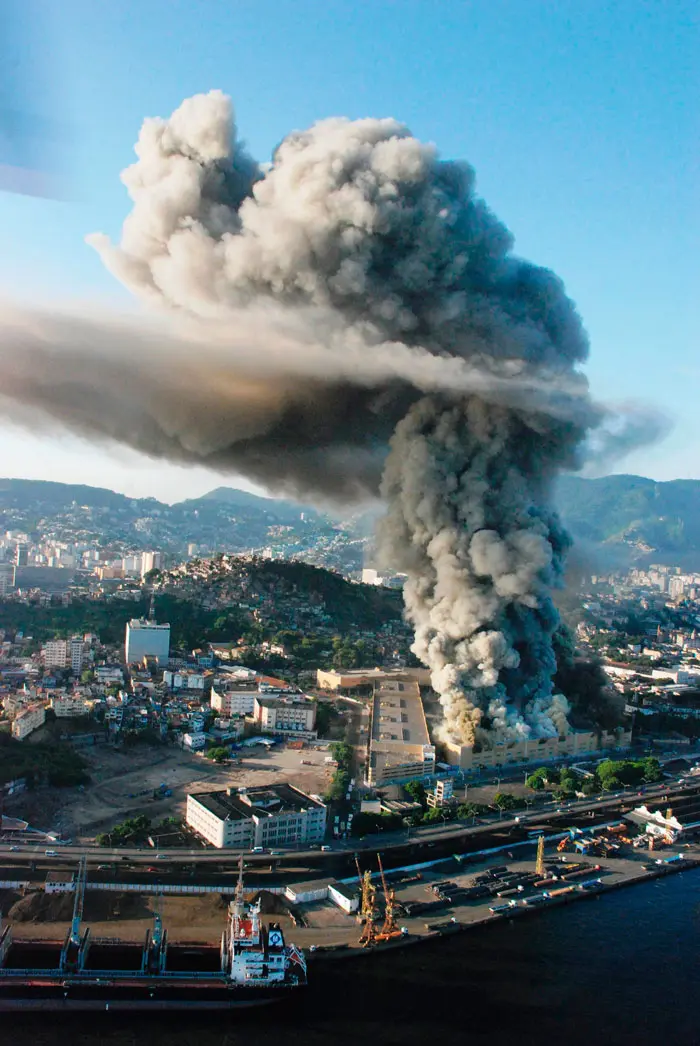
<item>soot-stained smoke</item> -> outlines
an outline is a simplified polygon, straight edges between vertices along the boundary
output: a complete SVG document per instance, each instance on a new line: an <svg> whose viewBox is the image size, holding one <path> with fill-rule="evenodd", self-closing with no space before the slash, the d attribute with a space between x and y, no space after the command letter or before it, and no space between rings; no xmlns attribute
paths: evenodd
<svg viewBox="0 0 700 1046"><path fill-rule="evenodd" d="M473 171L467 164L446 161L394 119L326 120L282 140L268 166L255 164L237 138L230 101L216 91L189 99L168 119L146 119L136 147L137 161L121 175L134 204L117 245L100 234L88 238L112 273L144 301L161 306L159 324L17 312L2 317L0 394L13 418L53 418L92 438L116 440L157 456L244 474L276 491L347 502L382 494L388 504L380 535L383 555L407 573L406 611L416 630L415 652L430 668L444 707L446 735L463 740L553 735L565 727L566 701L552 693L554 609L550 590L559 582L568 540L549 502L551 480L560 468L575 466L582 440L602 418L577 367L587 356L587 338L558 277L513 255L511 235L475 193Z"/></svg>

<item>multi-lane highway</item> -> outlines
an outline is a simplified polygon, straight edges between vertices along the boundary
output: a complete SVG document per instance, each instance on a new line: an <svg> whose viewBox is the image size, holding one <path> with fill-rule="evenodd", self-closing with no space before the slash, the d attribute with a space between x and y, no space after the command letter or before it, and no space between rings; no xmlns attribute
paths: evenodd
<svg viewBox="0 0 700 1046"><path fill-rule="evenodd" d="M366 838L334 843L331 851L321 851L319 847L297 851L287 850L255 854L245 851L245 863L248 868L284 870L326 870L333 875L354 862L353 855L356 851L382 849L391 865L406 859L420 860L442 852L467 851L492 844L491 840L519 842L527 839L536 827L545 826L549 832L561 831L570 826L583 826L614 817L644 802L667 801L671 806L676 797L700 793L700 780L687 779L682 785L676 781L646 787L643 794L626 791L593 800L589 799L558 805L548 803L514 815L482 817L477 824L452 823ZM204 876L235 871L240 851L226 850L169 849L161 857L151 848L106 848L84 845L62 845L58 843L0 843L0 861L5 865L34 863L37 870L73 866L83 853L93 869L102 864L143 872L149 870L166 878L186 868L190 875L195 872Z"/></svg>

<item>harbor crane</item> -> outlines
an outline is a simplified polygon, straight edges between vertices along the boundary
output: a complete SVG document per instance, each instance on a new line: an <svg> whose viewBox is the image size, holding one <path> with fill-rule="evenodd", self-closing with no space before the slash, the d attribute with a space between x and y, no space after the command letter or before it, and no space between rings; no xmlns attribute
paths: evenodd
<svg viewBox="0 0 700 1046"><path fill-rule="evenodd" d="M81 855L77 874L75 878L75 894L71 926L63 946L60 959L61 970L80 970L84 964L88 948L89 929L86 929L81 938L81 926L83 914L87 874L87 855Z"/></svg>
<svg viewBox="0 0 700 1046"><path fill-rule="evenodd" d="M358 858L355 855L355 859L361 890L361 902L360 917L363 927L359 942L364 947L370 947L375 943L376 935L374 921L376 914L376 890L369 871L361 872Z"/></svg>
<svg viewBox="0 0 700 1046"><path fill-rule="evenodd" d="M396 911L395 892L393 887L388 887L380 855L377 853L377 858L380 872L385 901L385 916L383 925L381 929L375 936L375 940L379 942L391 940L402 936L403 933L396 921L395 915Z"/></svg>
<svg viewBox="0 0 700 1046"><path fill-rule="evenodd" d="M154 925L152 931L148 931L146 939L146 946L144 950L143 972L158 974L165 972L167 953L167 931L163 926L163 893L160 889L155 897L153 909L154 915Z"/></svg>

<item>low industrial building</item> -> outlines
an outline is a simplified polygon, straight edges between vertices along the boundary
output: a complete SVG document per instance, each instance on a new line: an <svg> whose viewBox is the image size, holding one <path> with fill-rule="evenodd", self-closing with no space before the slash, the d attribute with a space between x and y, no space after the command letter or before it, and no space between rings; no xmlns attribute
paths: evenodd
<svg viewBox="0 0 700 1046"><path fill-rule="evenodd" d="M435 771L435 749L430 740L418 682L386 676L375 685L372 707L366 778L370 786L379 787L432 776Z"/></svg>
<svg viewBox="0 0 700 1046"><path fill-rule="evenodd" d="M44 886L45 894L65 893L74 891L75 887L75 878L73 872L63 871L49 871L46 876Z"/></svg>
<svg viewBox="0 0 700 1046"><path fill-rule="evenodd" d="M305 904L327 899L328 896L329 886L336 881L331 878L325 878L323 879L313 880L292 884L286 886L284 896L291 902L297 904Z"/></svg>
<svg viewBox="0 0 700 1046"><path fill-rule="evenodd" d="M549 738L538 738L530 740L497 742L487 749L476 745L466 745L455 742L446 742L444 746L446 762L466 772L474 772L511 765L534 763L540 764L564 759L573 756L586 756L605 751L628 749L631 744L631 731L620 728L613 731L588 731L571 729L566 735Z"/></svg>
<svg viewBox="0 0 700 1046"><path fill-rule="evenodd" d="M359 907L359 892L357 887L353 887L341 882L334 882L329 884L328 893L328 898L348 914L358 911Z"/></svg>
<svg viewBox="0 0 700 1046"><path fill-rule="evenodd" d="M326 806L318 796L311 796L286 783L239 790L229 788L224 790L191 794L187 798L186 819L188 826L209 843L218 848L235 848L272 847L290 845L308 845L322 842L326 831Z"/></svg>
<svg viewBox="0 0 700 1046"><path fill-rule="evenodd" d="M330 900L348 914L358 911L359 905L359 892L356 885L351 886L332 878L304 882L287 886L285 890L285 898L295 904L306 904L324 900Z"/></svg>
<svg viewBox="0 0 700 1046"><path fill-rule="evenodd" d="M385 669L375 668L338 671L334 669L328 670L317 669L317 684L320 689L339 691L347 691L363 687L372 687L387 679L415 682L420 686L430 686L430 671L426 668L410 668L389 671Z"/></svg>
<svg viewBox="0 0 700 1046"><path fill-rule="evenodd" d="M671 844L700 834L700 797L694 794L675 798L670 806L668 802L643 804L636 808L626 815L626 819L642 828L648 836Z"/></svg>

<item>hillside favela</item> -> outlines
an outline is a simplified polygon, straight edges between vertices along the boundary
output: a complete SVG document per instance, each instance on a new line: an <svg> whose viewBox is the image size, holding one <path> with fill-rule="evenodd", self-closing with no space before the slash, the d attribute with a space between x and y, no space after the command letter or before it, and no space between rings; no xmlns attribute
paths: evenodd
<svg viewBox="0 0 700 1046"><path fill-rule="evenodd" d="M0 13L0 286L0 1046L330 1046L559 1046L697 1046L700 837L700 417L697 407L697 11L687 3L390 2L120 0L119 4L6 0Z"/></svg>

